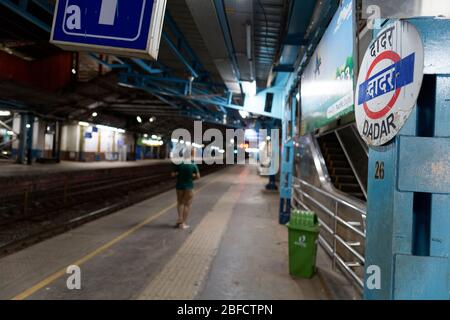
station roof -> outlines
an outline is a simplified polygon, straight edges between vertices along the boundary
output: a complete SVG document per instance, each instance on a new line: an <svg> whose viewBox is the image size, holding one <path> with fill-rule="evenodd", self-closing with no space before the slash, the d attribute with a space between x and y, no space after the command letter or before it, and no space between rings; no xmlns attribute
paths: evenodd
<svg viewBox="0 0 450 320"><path fill-rule="evenodd" d="M237 110L229 109L215 103L232 92L232 102L237 105L243 104L242 81L255 81L261 90L269 85L280 58L295 0L255 0L251 1L219 0L204 1L192 0L167 0L167 7L158 61L154 62L86 53L79 53L77 81L56 90L47 91L35 86L13 81L0 74L1 105L12 109L29 110L44 117L59 119L88 120L94 110L100 115L94 120L118 127L125 127L141 131L148 130L150 126L184 126L193 119L223 125L226 115L226 126L243 127L244 123ZM63 52L48 42L55 0L30 0L22 7L12 0L1 0L0 5L0 50L30 63ZM109 68L119 63L129 66L128 70L146 79L150 90L137 90L122 83L120 76L123 69ZM193 70L198 74L193 84L198 85L188 98L177 92L184 90ZM156 117L157 121L140 126L136 121L137 115L143 118ZM313 11L303 17L303 25L309 26ZM206 102L192 99L192 95L207 97ZM313 0L308 7L315 7L317 1ZM169 45L176 42L177 52ZM248 24L252 30L249 38L247 32ZM160 70L160 73L152 74L151 70ZM222 31L215 35L218 25ZM225 24L219 17L226 17Z"/></svg>

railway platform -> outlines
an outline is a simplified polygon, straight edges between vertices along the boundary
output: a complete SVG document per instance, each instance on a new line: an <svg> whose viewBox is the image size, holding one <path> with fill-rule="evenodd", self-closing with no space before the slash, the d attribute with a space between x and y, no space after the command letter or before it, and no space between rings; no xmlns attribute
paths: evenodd
<svg viewBox="0 0 450 320"><path fill-rule="evenodd" d="M199 181L195 188L195 198L189 223L192 228L187 231L173 228L176 218L176 193L171 190L52 238L0 259L0 299L224 299L355 299L359 296L345 278L330 269L330 261L323 251L318 252L318 274L311 280L295 280L288 275L287 252L287 228L277 224L276 194L263 190L266 180L257 175L254 167L234 166L209 175ZM67 286L68 277L67 268L74 265L79 267L81 272L81 290L69 290Z"/></svg>

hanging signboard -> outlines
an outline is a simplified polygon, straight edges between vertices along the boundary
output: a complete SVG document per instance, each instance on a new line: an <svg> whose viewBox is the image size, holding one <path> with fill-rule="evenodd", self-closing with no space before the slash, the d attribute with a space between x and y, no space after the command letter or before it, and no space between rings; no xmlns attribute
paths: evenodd
<svg viewBox="0 0 450 320"><path fill-rule="evenodd" d="M353 13L353 0L343 0L328 28L324 34L302 76L301 83L301 135L305 134L330 124L348 114L353 113L353 101L354 93L353 88L354 82L353 59L353 42L354 36Z"/></svg>
<svg viewBox="0 0 450 320"><path fill-rule="evenodd" d="M422 42L419 34L413 25L405 21L398 21L383 28L369 46L362 63L357 83L355 102L355 114L358 130L361 136L368 145L375 146L383 145L393 139L401 129L409 117L416 102L422 85L424 64L424 51Z"/></svg>
<svg viewBox="0 0 450 320"><path fill-rule="evenodd" d="M76 51L87 51L114 54L152 59L157 59L166 4L166 0L135 0L131 1L123 0L57 0L50 42L64 49Z"/></svg>

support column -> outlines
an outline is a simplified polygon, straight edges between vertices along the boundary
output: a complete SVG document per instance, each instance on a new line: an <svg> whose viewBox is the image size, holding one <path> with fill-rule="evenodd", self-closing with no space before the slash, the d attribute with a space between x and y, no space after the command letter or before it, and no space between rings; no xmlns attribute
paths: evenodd
<svg viewBox="0 0 450 320"><path fill-rule="evenodd" d="M279 172L279 162L280 150L279 146L280 138L278 133L272 136L272 132L279 129L274 129L274 124L272 123L268 129L268 137L270 137L270 141L266 139L267 152L270 152L271 159L270 162L270 168L267 169L267 174L269 178L269 183L265 186L265 190L274 191L278 190L276 183L276 176Z"/></svg>
<svg viewBox="0 0 450 320"><path fill-rule="evenodd" d="M53 141L52 158L58 163L60 162L60 158L61 140L61 126L59 121L56 121L55 124L55 131L53 137Z"/></svg>
<svg viewBox="0 0 450 320"><path fill-rule="evenodd" d="M26 143L27 147L26 146L27 152L27 165L31 165L33 161L33 145L34 125L34 116L32 115L28 115L28 124L31 126L26 130L27 132L27 139Z"/></svg>
<svg viewBox="0 0 450 320"><path fill-rule="evenodd" d="M131 161L136 161L137 159L137 146L139 137L138 136L135 132L133 135L134 141L132 153L131 157Z"/></svg>
<svg viewBox="0 0 450 320"><path fill-rule="evenodd" d="M406 124L392 142L384 146L370 149L369 160L367 230L365 262L366 276L364 295L365 299L399 299L403 300L424 299L450 299L450 214L449 210L450 206L450 111L448 104L450 81L449 67L438 63L433 65L434 71L427 70L417 104ZM442 39L449 39L448 34L445 38L442 33L438 35L434 30L450 30L450 22L446 20L423 19L412 19L424 41L426 61L436 55L436 44L449 46L450 42L442 43Z"/></svg>
<svg viewBox="0 0 450 320"><path fill-rule="evenodd" d="M292 180L293 166L294 154L293 141L287 141L283 147L281 167L280 186L280 209L279 224L285 224L289 222L291 210Z"/></svg>
<svg viewBox="0 0 450 320"><path fill-rule="evenodd" d="M26 125L28 124L28 115L24 113L20 114L20 124L19 143L17 161L17 163L21 164L25 164L26 156L27 144L28 138L27 129Z"/></svg>
<svg viewBox="0 0 450 320"><path fill-rule="evenodd" d="M282 137L282 144L283 142L281 165L280 188L280 207L279 224L285 224L289 222L291 210L292 182L293 178L294 156L294 143L292 135L294 131L293 129L295 125L296 109L297 102L295 96L290 96L289 103L291 107L290 114L287 115L288 118L283 120ZM288 136L288 128L291 132L291 137Z"/></svg>
<svg viewBox="0 0 450 320"><path fill-rule="evenodd" d="M85 131L85 127L83 126L79 126L79 155L78 160L81 161L79 162L84 161L84 154L83 156L84 150L84 142L85 138L84 137Z"/></svg>

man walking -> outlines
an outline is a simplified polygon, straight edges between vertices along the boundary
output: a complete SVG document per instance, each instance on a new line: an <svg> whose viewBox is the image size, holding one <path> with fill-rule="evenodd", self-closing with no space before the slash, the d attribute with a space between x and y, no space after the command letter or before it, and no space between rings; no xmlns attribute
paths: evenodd
<svg viewBox="0 0 450 320"><path fill-rule="evenodd" d="M176 187L177 196L177 200L178 218L176 226L182 229L188 229L189 227L186 223L189 214L193 199L193 186L194 188L193 179L200 179L200 174L197 165L193 161L195 150L191 148L191 159L187 160L186 158L181 164L176 165L172 176L176 176L177 180Z"/></svg>

